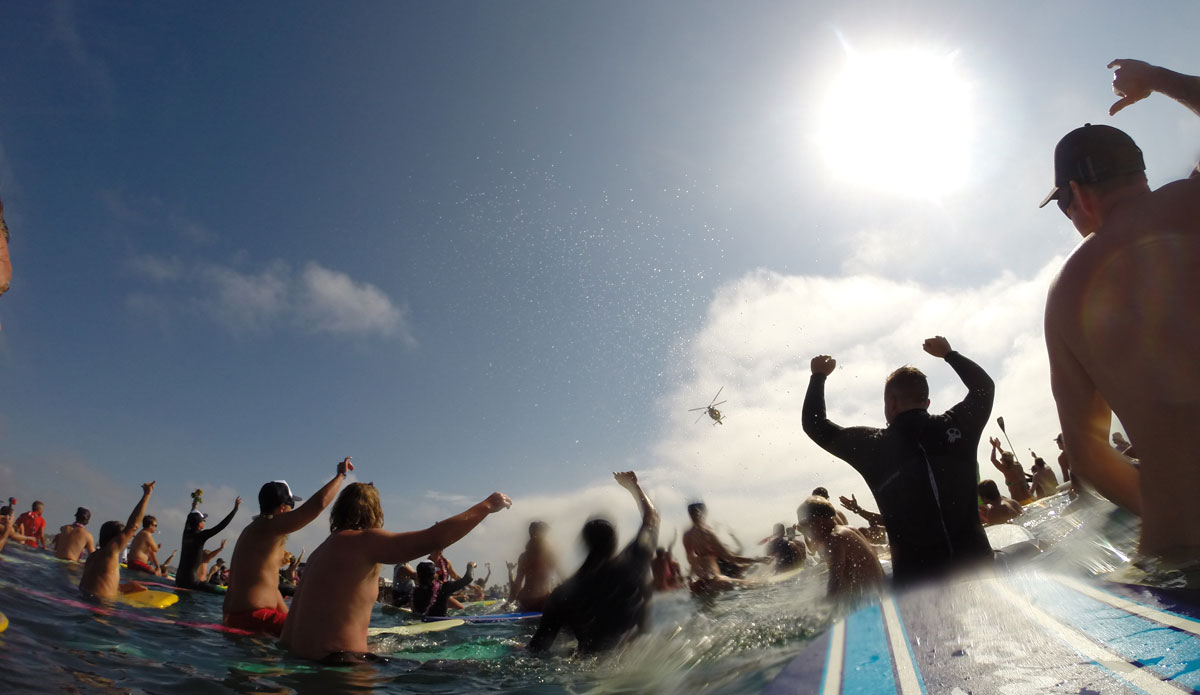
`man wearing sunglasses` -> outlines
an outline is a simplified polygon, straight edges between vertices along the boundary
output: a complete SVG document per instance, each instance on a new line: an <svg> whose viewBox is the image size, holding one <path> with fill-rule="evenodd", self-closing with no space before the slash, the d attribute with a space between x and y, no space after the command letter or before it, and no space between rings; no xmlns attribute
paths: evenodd
<svg viewBox="0 0 1200 695"><path fill-rule="evenodd" d="M1045 333L1050 361L1052 386L1072 471L1118 505L1143 516L1141 552L1182 559L1200 559L1200 526L1194 522L1194 502L1200 494L1200 478L1193 437L1200 417L1200 177L1179 180L1152 191L1147 182L1142 153L1130 137L1118 129L1101 125L1086 125L1065 135L1054 150L1055 186L1042 205L1054 199L1084 239L1069 256L1049 292L1045 315ZM1200 115L1200 78L1182 75L1137 60L1114 60L1113 90L1121 98L1110 108L1111 115L1156 91L1169 95ZM1114 412L1141 455L1141 471L1107 444Z"/></svg>

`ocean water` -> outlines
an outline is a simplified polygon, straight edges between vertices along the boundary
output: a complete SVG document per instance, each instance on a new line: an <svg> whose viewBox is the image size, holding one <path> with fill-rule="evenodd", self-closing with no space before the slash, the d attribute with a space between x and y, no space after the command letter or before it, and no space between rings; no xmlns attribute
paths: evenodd
<svg viewBox="0 0 1200 695"><path fill-rule="evenodd" d="M77 590L80 568L39 552L10 545L0 552L0 610L11 620L8 630L0 634L0 680L4 692L157 693L530 693L588 695L631 693L745 694L759 692L806 643L829 625L840 609L824 600L825 574L816 567L792 581L758 589L735 592L702 603L684 591L658 595L653 606L653 630L619 652L597 658L571 658L570 640L562 638L552 656L532 657L522 650L536 622L466 625L443 632L411 637L386 636L372 641L373 651L390 655L388 663L348 668L323 667L291 657L270 638L237 636L188 624L220 623L221 596L182 592L179 603L162 610L121 607L103 612L83 607ZM1044 551L1029 553L1017 561L1085 577L1127 569L1136 542L1137 522L1103 501L1070 504L1064 495L1029 509L1018 521L1043 542ZM376 610L372 625L398 625L399 618Z"/></svg>

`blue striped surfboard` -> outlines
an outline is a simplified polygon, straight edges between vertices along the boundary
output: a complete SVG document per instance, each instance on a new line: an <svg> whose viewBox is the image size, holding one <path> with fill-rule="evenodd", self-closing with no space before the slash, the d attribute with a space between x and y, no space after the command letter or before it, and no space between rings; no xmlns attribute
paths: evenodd
<svg viewBox="0 0 1200 695"><path fill-rule="evenodd" d="M767 687L764 694L865 695L956 693L978 695L1012 693L1130 694L1169 695L1200 692L1200 593L1163 590L1041 573L979 578L926 587L896 595L884 595L837 622L796 656Z"/></svg>

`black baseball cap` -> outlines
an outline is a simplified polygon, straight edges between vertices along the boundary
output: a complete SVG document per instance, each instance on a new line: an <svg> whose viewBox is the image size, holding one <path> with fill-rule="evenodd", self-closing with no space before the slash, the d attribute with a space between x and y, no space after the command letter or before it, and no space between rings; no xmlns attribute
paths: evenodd
<svg viewBox="0 0 1200 695"><path fill-rule="evenodd" d="M272 510L281 504L296 505L302 498L293 495L286 481L278 480L264 484L260 490L258 498L261 510Z"/></svg>
<svg viewBox="0 0 1200 695"><path fill-rule="evenodd" d="M1054 156L1055 176L1054 187L1038 207L1043 207L1051 201L1059 199L1069 187L1070 180L1080 183L1097 183L1127 174L1145 171L1143 154L1129 135L1112 126L1086 124L1064 136L1056 146Z"/></svg>

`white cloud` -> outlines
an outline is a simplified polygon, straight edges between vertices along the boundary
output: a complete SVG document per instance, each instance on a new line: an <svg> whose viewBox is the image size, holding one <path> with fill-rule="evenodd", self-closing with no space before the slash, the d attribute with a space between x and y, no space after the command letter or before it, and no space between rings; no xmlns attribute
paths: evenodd
<svg viewBox="0 0 1200 695"><path fill-rule="evenodd" d="M206 265L200 268L199 275L206 285L210 293L200 301L206 312L215 320L236 333L245 331L258 332L267 330L276 318L288 308L290 268L282 261L274 261L258 273L244 273L226 266Z"/></svg>
<svg viewBox="0 0 1200 695"><path fill-rule="evenodd" d="M397 308L383 292L373 285L365 283L357 284L346 274L327 269L314 262L309 262L299 277L299 312L303 323L315 332L393 335L399 333L403 341L413 346L415 341L408 327L405 308Z"/></svg>
<svg viewBox="0 0 1200 695"><path fill-rule="evenodd" d="M148 255L140 255L127 260L125 266L133 274L158 282L165 282L179 279L185 271L183 263L177 257L164 258Z"/></svg>

